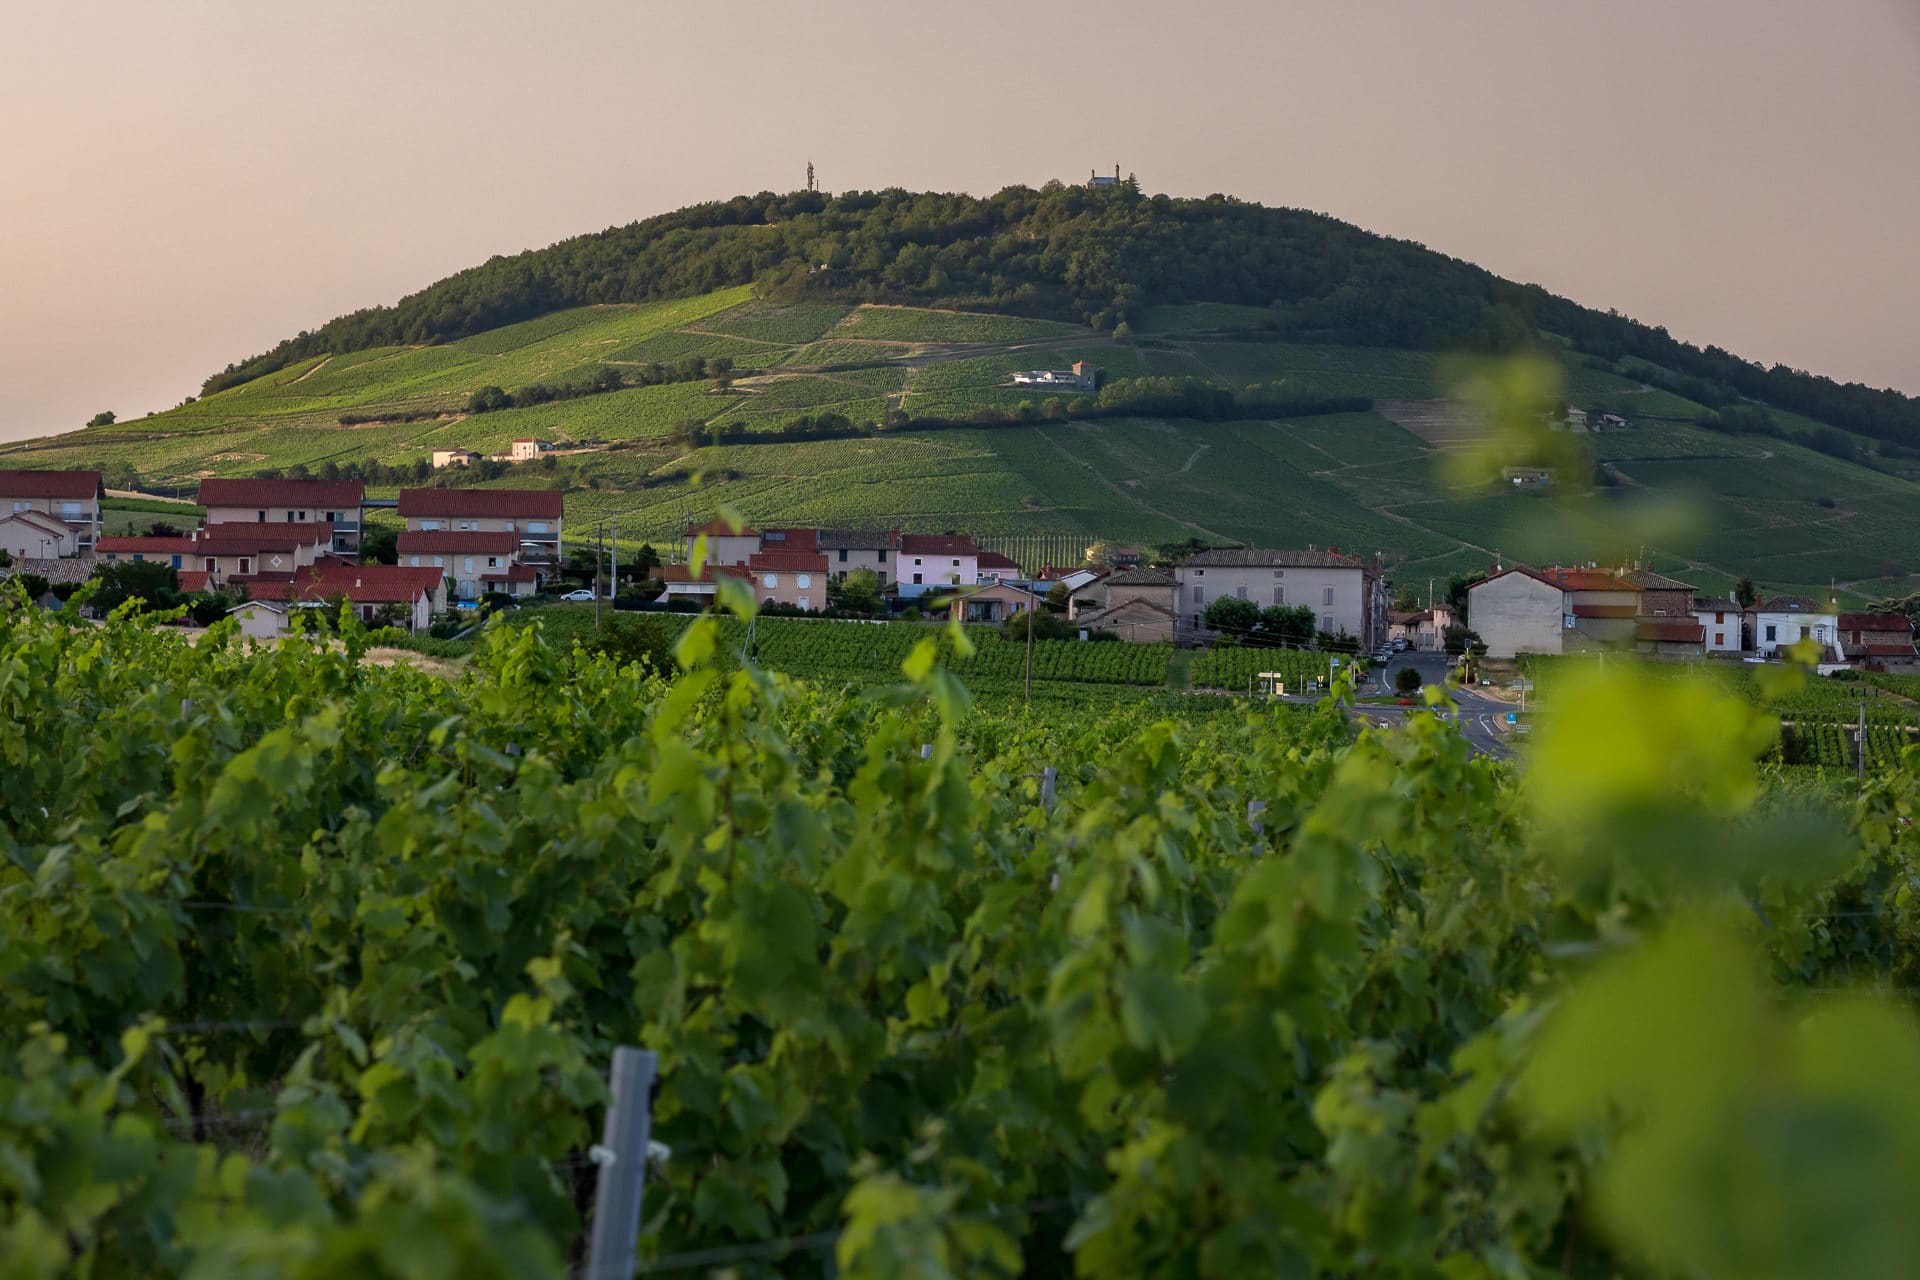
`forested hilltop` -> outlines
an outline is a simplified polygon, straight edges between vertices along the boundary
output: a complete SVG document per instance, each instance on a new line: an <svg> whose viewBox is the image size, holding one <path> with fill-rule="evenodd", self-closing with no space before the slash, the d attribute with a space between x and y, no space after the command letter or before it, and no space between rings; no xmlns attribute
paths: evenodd
<svg viewBox="0 0 1920 1280"><path fill-rule="evenodd" d="M1247 327L1278 339L1401 348L1508 351L1550 334L1595 360L1645 360L1651 381L1718 409L1752 398L1906 448L1920 448L1920 402L1897 392L1847 384L1783 366L1764 368L1714 346L1699 348L1617 314L1599 312L1408 242L1382 237L1317 213L1266 207L1218 195L1196 200L1143 194L1130 185L1096 191L1050 183L1046 188L1009 187L990 198L890 190L877 192L761 194L699 205L484 263L385 307L368 308L338 318L208 378L202 394L237 385L305 357L385 346L449 341L568 307L680 298L751 282L766 297L889 301L994 310L1090 324L1125 337L1150 306L1213 301L1262 309Z"/></svg>

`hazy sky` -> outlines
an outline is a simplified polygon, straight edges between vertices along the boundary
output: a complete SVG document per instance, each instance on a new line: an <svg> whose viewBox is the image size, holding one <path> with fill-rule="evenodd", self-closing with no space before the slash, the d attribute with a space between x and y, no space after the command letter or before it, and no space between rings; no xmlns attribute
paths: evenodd
<svg viewBox="0 0 1920 1280"><path fill-rule="evenodd" d="M1320 210L1751 357L1920 392L1920 0L1409 0L931 4L923 0L793 3L431 2L25 1L9 7L0 48L0 439L67 429L107 407L127 418L175 403L213 370L354 307L391 301L465 265L709 198L800 186L811 158L827 190L892 186L982 192L1123 165L1151 192L1212 193Z"/></svg>

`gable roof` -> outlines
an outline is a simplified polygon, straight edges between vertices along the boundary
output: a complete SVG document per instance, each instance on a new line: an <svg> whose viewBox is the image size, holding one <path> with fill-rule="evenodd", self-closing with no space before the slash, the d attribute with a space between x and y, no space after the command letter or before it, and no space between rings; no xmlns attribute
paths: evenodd
<svg viewBox="0 0 1920 1280"><path fill-rule="evenodd" d="M323 522L278 523L270 522L220 522L205 526L196 534L193 550L206 555L250 555L264 551L294 551L307 547L330 547L333 525Z"/></svg>
<svg viewBox="0 0 1920 1280"><path fill-rule="evenodd" d="M72 535L75 531L64 522L46 513L30 509L16 512L0 513L0 523L17 522L38 530L44 533L64 538Z"/></svg>
<svg viewBox="0 0 1920 1280"><path fill-rule="evenodd" d="M907 534L902 537L900 551L904 554L963 556L976 556L980 553L977 543L969 536L955 535Z"/></svg>
<svg viewBox="0 0 1920 1280"><path fill-rule="evenodd" d="M0 497L17 498L60 498L73 499L98 498L104 494L99 471L36 470L0 470Z"/></svg>
<svg viewBox="0 0 1920 1280"><path fill-rule="evenodd" d="M1695 622L1643 622L1636 625L1635 636L1637 640L1677 643L1702 643L1704 639L1704 626Z"/></svg>
<svg viewBox="0 0 1920 1280"><path fill-rule="evenodd" d="M1527 571L1542 579L1565 590L1580 591L1612 591L1621 592L1638 590L1634 584L1612 570L1551 566Z"/></svg>
<svg viewBox="0 0 1920 1280"><path fill-rule="evenodd" d="M564 514L564 494L556 489L520 489L425 488L399 490L397 510L401 518L432 517L507 518L559 519Z"/></svg>
<svg viewBox="0 0 1920 1280"><path fill-rule="evenodd" d="M810 528L763 528L759 531L763 544L775 544L765 549L774 550L812 551L818 548L818 530Z"/></svg>
<svg viewBox="0 0 1920 1280"><path fill-rule="evenodd" d="M1798 613L1818 614L1824 612L1823 608L1818 602L1803 596L1788 594L1782 594L1757 602L1753 607L1753 612Z"/></svg>
<svg viewBox="0 0 1920 1280"><path fill-rule="evenodd" d="M1172 610L1162 604L1140 597L1130 597L1107 608L1079 613L1074 621L1092 622L1130 612L1147 611L1170 619L1175 616Z"/></svg>
<svg viewBox="0 0 1920 1280"><path fill-rule="evenodd" d="M1104 581L1109 587L1120 586L1151 587L1174 587L1176 583L1173 577L1159 570L1145 567L1137 567L1119 570L1106 577Z"/></svg>
<svg viewBox="0 0 1920 1280"><path fill-rule="evenodd" d="M331 509L359 508L364 502L365 486L360 481L333 481L309 479L210 479L201 480L196 499L200 506L253 508L284 507Z"/></svg>
<svg viewBox="0 0 1920 1280"><path fill-rule="evenodd" d="M748 569L755 572L825 572L828 567L827 557L820 552L775 550L759 552L751 556L747 563Z"/></svg>
<svg viewBox="0 0 1920 1280"><path fill-rule="evenodd" d="M658 566L652 575L667 584L713 581L717 576L725 575L739 579L748 579L751 575L743 566L706 564L697 576L687 564L668 564Z"/></svg>
<svg viewBox="0 0 1920 1280"><path fill-rule="evenodd" d="M1620 578L1631 585L1644 590L1694 591L1694 585L1682 582L1650 570L1634 569L1621 574Z"/></svg>
<svg viewBox="0 0 1920 1280"><path fill-rule="evenodd" d="M1248 548L1210 550L1197 553L1181 562L1179 567L1213 568L1254 567L1364 569L1362 561L1333 551Z"/></svg>
<svg viewBox="0 0 1920 1280"><path fill-rule="evenodd" d="M104 536L96 540L96 552L171 554L193 552L198 549L192 537Z"/></svg>
<svg viewBox="0 0 1920 1280"><path fill-rule="evenodd" d="M817 533L817 545L824 550L877 550L898 548L901 534L896 530L837 529L819 529Z"/></svg>
<svg viewBox="0 0 1920 1280"><path fill-rule="evenodd" d="M1887 631L1911 634L1914 629L1914 622L1904 615L1896 613L1847 613L1839 615L1838 624L1841 629L1868 631Z"/></svg>
<svg viewBox="0 0 1920 1280"><path fill-rule="evenodd" d="M284 582L253 581L248 584L251 595L257 599L326 601L343 595L355 604L412 603L424 596L431 596L441 585L444 575L441 569L382 565L317 564L300 571Z"/></svg>
<svg viewBox="0 0 1920 1280"><path fill-rule="evenodd" d="M981 570L987 570L1021 572L1021 566L1014 560L998 553L982 550L977 555L977 567Z"/></svg>
<svg viewBox="0 0 1920 1280"><path fill-rule="evenodd" d="M470 531L423 531L409 530L398 534L396 549L399 554L513 554L519 550L520 541L518 533L507 531L492 532Z"/></svg>

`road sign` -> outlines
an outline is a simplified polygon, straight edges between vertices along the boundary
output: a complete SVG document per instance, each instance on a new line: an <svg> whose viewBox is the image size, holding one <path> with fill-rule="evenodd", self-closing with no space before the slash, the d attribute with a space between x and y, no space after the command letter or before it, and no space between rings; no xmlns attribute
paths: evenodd
<svg viewBox="0 0 1920 1280"><path fill-rule="evenodd" d="M1513 725L1518 723L1516 713L1510 712L1505 715L1506 724Z"/></svg>

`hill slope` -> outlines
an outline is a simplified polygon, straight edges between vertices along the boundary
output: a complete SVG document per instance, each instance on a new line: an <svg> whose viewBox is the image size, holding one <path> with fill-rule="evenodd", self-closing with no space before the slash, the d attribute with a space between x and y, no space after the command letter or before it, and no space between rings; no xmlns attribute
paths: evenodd
<svg viewBox="0 0 1920 1280"><path fill-rule="evenodd" d="M210 393L170 412L0 450L0 465L102 466L117 485L182 486L206 475L349 471L382 492L423 478L433 448L501 449L516 436L542 436L564 446L552 463L460 480L566 487L573 520L624 510L623 535L662 538L726 500L760 521L881 522L1039 540L1065 554L1094 536L1155 545L1201 540L1331 544L1384 551L1409 580L1505 558L1612 555L1609 537L1635 499L1687 493L1702 521L1657 540L1666 562L1713 589L1740 573L1779 586L1908 590L1906 550L1920 541L1920 490L1901 433L1910 400L1747 367L1456 262L1313 215L1233 203L1063 190L1005 192L993 200L909 195L760 197L692 210L483 265L390 307L347 316L210 381ZM1459 483L1436 465L1480 430L1450 405L1441 347L1496 352L1532 342L1561 353L1567 401L1630 418L1633 429L1586 438L1604 484L1546 512L1537 495ZM1127 416L1067 417L1087 404L1011 386L1010 372L1077 360L1099 365L1110 384L1143 377L1188 379L1221 398L1278 397L1219 422L1165 404ZM1821 419L1687 371L1696 358L1830 404ZM1347 413L1298 413L1313 401L1359 397ZM492 387L514 407L467 412ZM725 287L670 298L655 295L732 279ZM899 299L970 303L968 307L901 306Z"/></svg>

